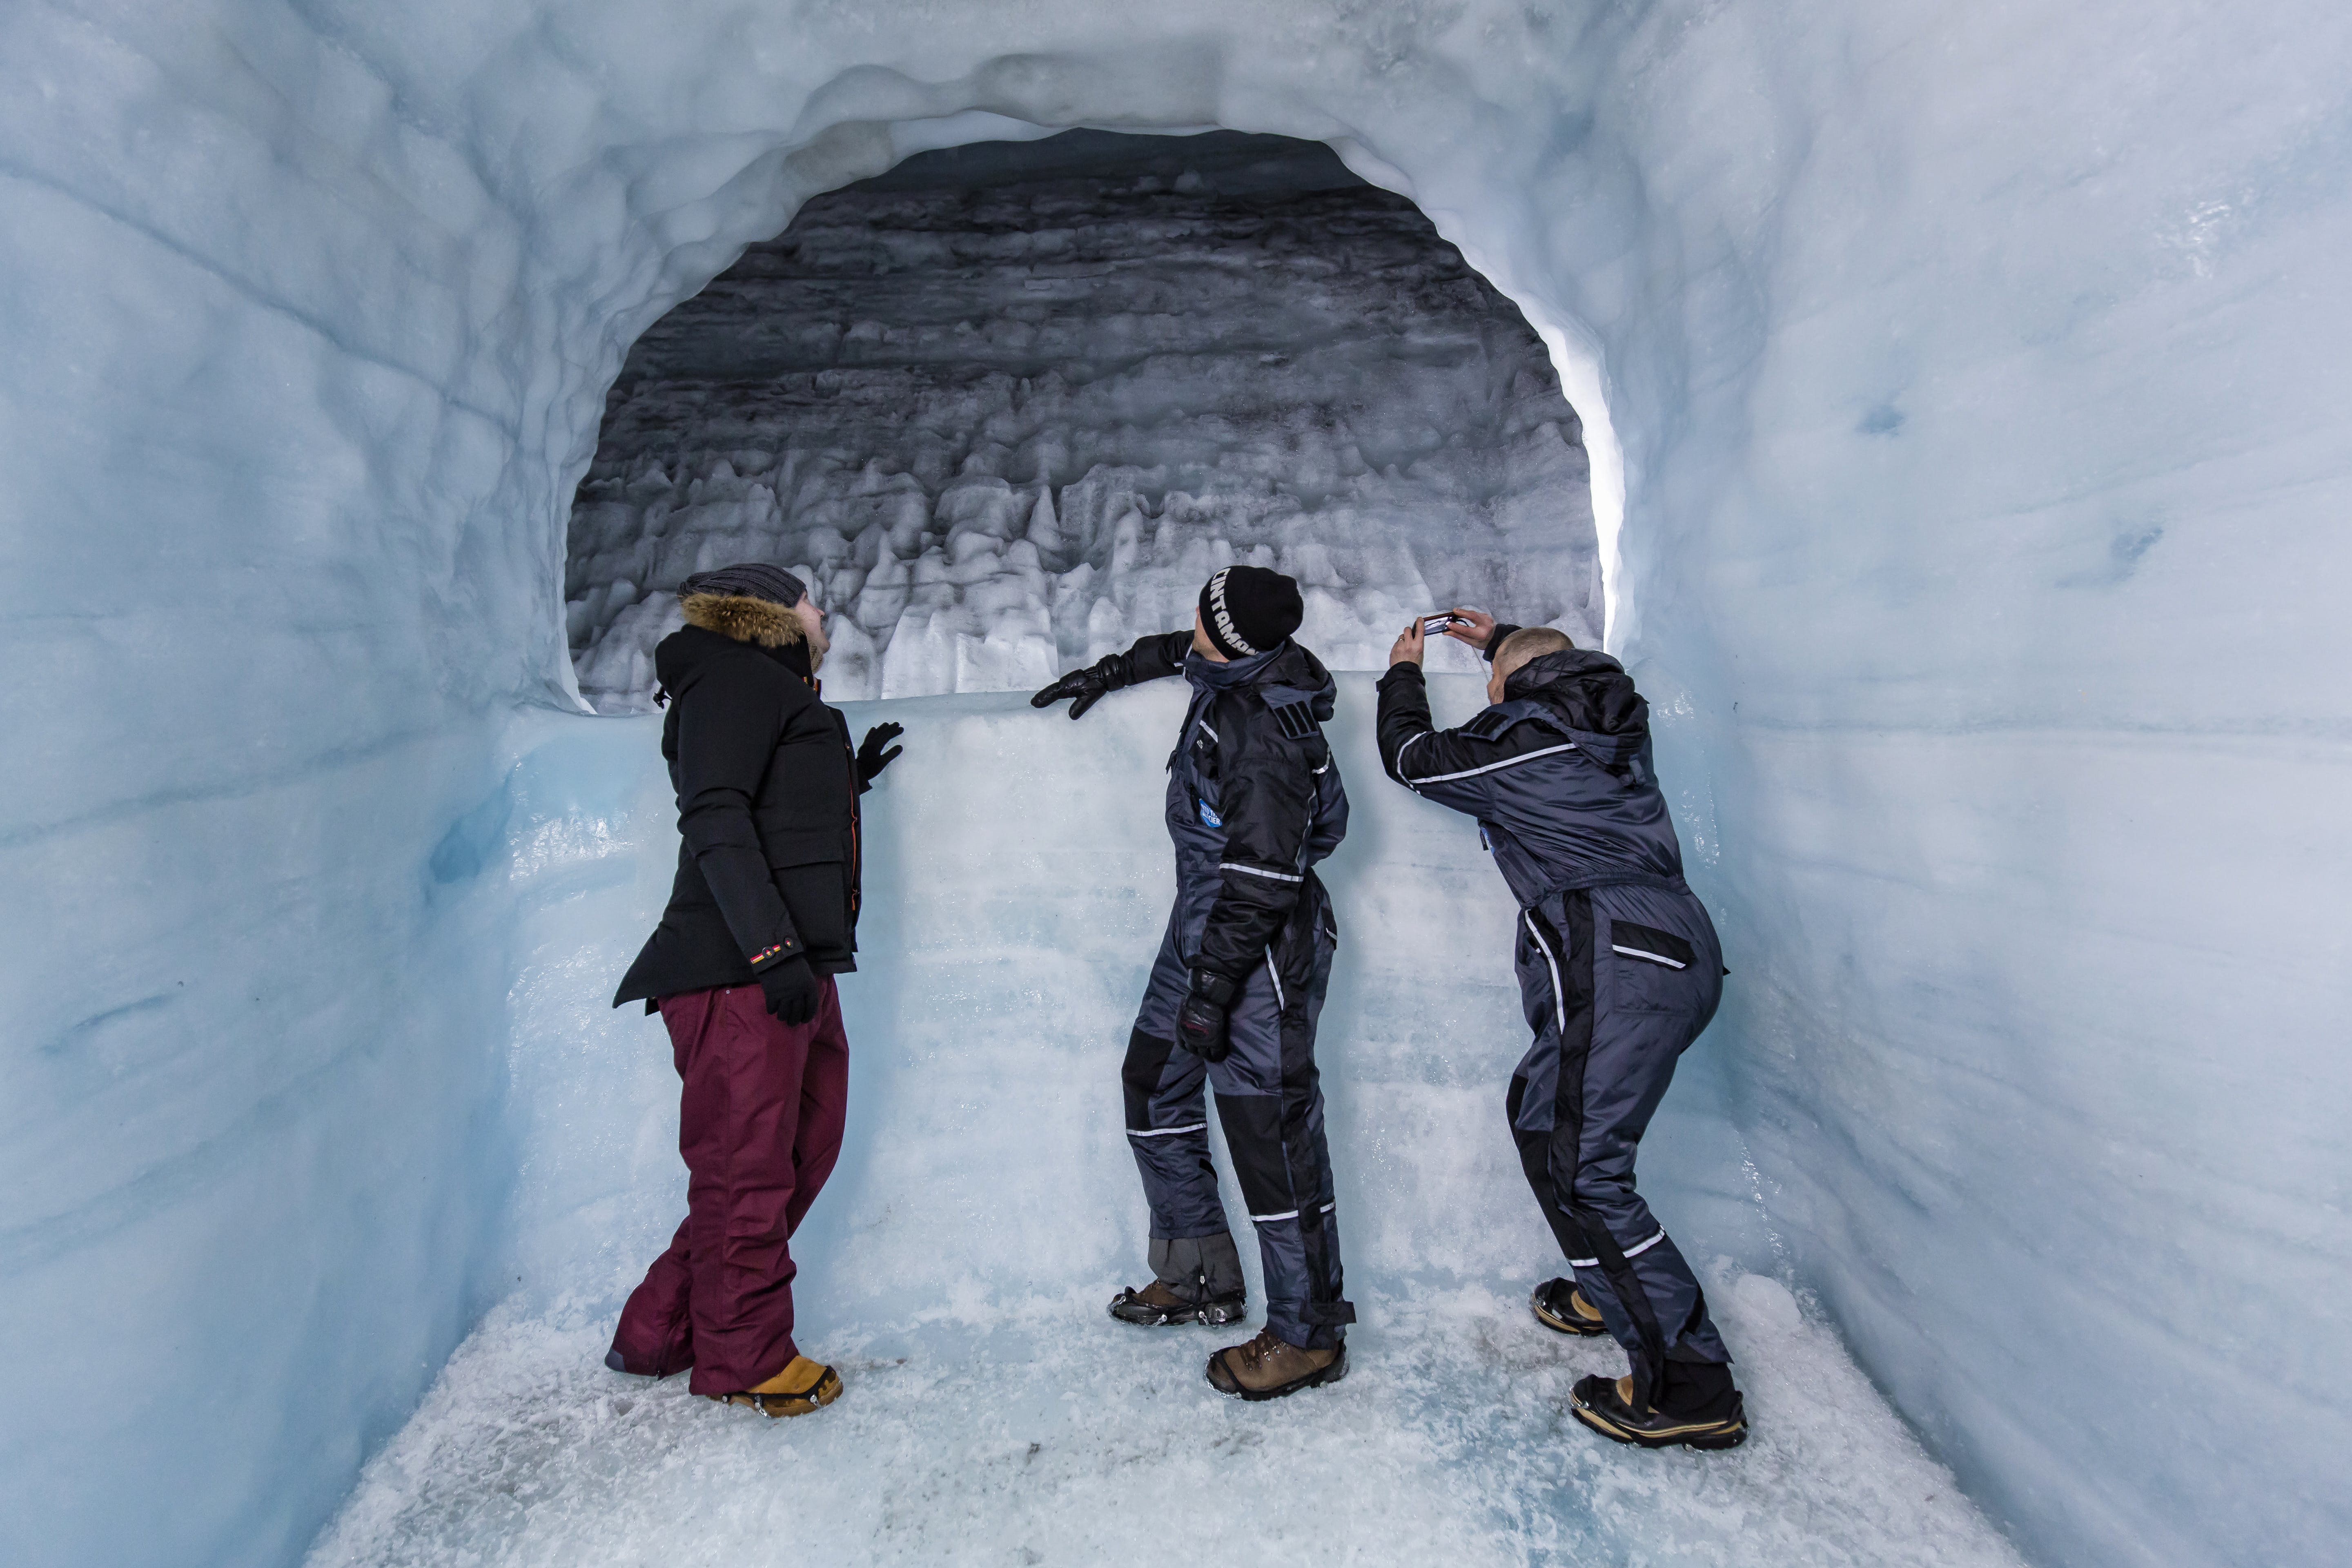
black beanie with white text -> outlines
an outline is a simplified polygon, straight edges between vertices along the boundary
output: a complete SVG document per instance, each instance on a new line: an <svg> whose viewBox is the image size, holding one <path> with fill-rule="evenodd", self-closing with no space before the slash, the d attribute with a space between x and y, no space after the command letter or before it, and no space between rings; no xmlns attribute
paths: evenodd
<svg viewBox="0 0 2352 1568"><path fill-rule="evenodd" d="M1209 641L1229 658L1238 658L1271 649L1296 632L1303 619L1303 601L1295 579L1261 567L1238 564L1221 569L1203 584L1199 602L1201 621Z"/></svg>

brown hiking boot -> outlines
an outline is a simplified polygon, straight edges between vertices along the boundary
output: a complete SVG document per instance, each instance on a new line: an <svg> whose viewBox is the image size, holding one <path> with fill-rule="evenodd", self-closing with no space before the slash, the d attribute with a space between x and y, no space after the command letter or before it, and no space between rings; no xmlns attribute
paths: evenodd
<svg viewBox="0 0 2352 1568"><path fill-rule="evenodd" d="M795 1416L812 1413L839 1397L843 1384L833 1368L797 1354L782 1372L751 1389L732 1394L707 1395L715 1401L754 1407L772 1417Z"/></svg>
<svg viewBox="0 0 2352 1568"><path fill-rule="evenodd" d="M1171 1326L1199 1322L1214 1325L1235 1321L1245 1316L1245 1301L1241 1291L1225 1297L1187 1294L1156 1279L1140 1291L1124 1288L1109 1305L1109 1314L1120 1321L1144 1326Z"/></svg>
<svg viewBox="0 0 2352 1568"><path fill-rule="evenodd" d="M1327 1349L1308 1349L1294 1346L1282 1340L1269 1327L1245 1343L1222 1349L1209 1359L1206 1373L1209 1383L1220 1392L1249 1401L1267 1400L1341 1379L1347 1365L1344 1343Z"/></svg>
<svg viewBox="0 0 2352 1568"><path fill-rule="evenodd" d="M1604 1322L1597 1308L1593 1307L1570 1279L1554 1279L1538 1287L1531 1296L1530 1305L1537 1321L1555 1331L1586 1337L1598 1336L1607 1332Z"/></svg>

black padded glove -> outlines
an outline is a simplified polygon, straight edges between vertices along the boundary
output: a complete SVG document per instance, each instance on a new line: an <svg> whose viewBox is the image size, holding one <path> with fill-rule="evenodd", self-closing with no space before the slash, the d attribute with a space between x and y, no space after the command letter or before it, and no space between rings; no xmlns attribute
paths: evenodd
<svg viewBox="0 0 2352 1568"><path fill-rule="evenodd" d="M800 1026L811 1023L816 1016L821 995L819 981L805 955L796 954L758 973L757 977L764 994L768 1010L786 1025Z"/></svg>
<svg viewBox="0 0 2352 1568"><path fill-rule="evenodd" d="M1032 706L1042 709L1064 698L1073 699L1068 716L1075 721L1109 691L1126 687L1129 681L1125 655L1108 655L1089 668L1067 673L1031 697Z"/></svg>
<svg viewBox="0 0 2352 1568"><path fill-rule="evenodd" d="M1176 1029L1178 1044L1208 1063L1221 1062L1229 1056L1232 1048L1228 1029L1228 1013L1240 986L1233 978L1197 969L1191 973L1191 988L1178 1008Z"/></svg>
<svg viewBox="0 0 2352 1568"><path fill-rule="evenodd" d="M904 747L890 744L904 732L903 726L895 722L887 722L869 729L856 753L856 763L860 785L868 785L895 759L902 753Z"/></svg>

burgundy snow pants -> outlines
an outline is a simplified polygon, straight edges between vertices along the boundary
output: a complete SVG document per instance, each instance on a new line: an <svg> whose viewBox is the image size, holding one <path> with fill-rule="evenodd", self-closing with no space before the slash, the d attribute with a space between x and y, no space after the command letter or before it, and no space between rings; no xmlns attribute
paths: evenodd
<svg viewBox="0 0 2352 1568"><path fill-rule="evenodd" d="M816 1017L807 1026L786 1026L767 1012L761 986L751 984L674 995L659 1000L682 1084L680 1150L689 1172L688 1215L624 1308L607 1363L633 1374L666 1376L691 1366L693 1394L743 1392L776 1375L795 1357L792 1283L797 1271L787 1244L833 1169L840 1151L846 1102L847 1047L834 980L825 977Z"/></svg>

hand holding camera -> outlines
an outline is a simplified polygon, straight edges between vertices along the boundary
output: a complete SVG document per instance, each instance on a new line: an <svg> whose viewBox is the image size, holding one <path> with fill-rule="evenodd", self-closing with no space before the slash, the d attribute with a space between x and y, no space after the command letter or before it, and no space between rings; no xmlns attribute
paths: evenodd
<svg viewBox="0 0 2352 1568"><path fill-rule="evenodd" d="M1494 618L1485 612L1458 606L1449 611L1433 613L1417 617L1398 638L1391 649L1389 662L1391 667L1403 663L1422 664L1426 651L1426 638L1442 635L1451 637L1476 649L1484 649L1491 637L1496 624Z"/></svg>
<svg viewBox="0 0 2352 1568"><path fill-rule="evenodd" d="M1446 613L1447 625L1441 628L1444 635L1452 637L1475 649L1484 650L1491 640L1496 623L1492 616L1483 611L1458 606Z"/></svg>

